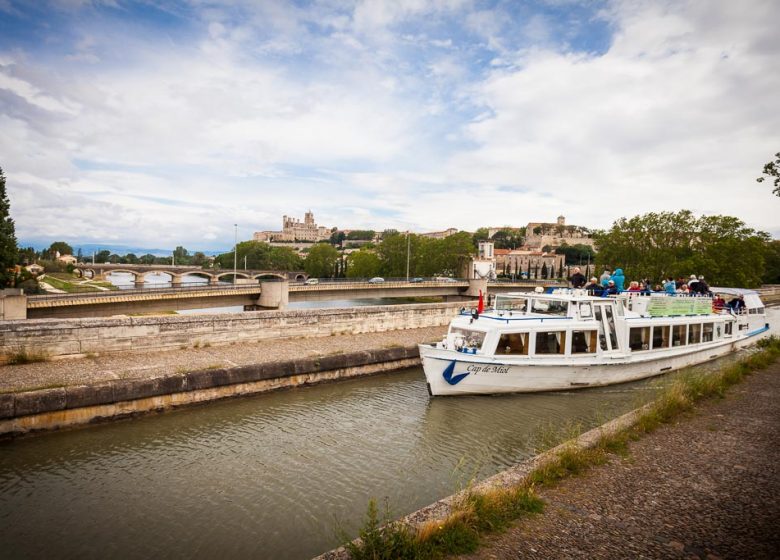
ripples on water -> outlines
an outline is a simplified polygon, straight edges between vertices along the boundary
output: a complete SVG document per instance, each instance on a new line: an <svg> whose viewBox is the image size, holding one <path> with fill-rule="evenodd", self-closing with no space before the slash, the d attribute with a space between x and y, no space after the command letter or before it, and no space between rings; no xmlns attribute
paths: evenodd
<svg viewBox="0 0 780 560"><path fill-rule="evenodd" d="M402 515L452 493L472 478L483 478L533 454L537 434L577 421L589 427L635 407L654 393L658 380L564 393L429 399L421 369L214 403L137 419L0 443L0 554L3 558L58 557L102 558L107 556L187 558L196 557L308 558L333 546L336 524L356 529L370 497L388 498L394 515Z"/></svg>

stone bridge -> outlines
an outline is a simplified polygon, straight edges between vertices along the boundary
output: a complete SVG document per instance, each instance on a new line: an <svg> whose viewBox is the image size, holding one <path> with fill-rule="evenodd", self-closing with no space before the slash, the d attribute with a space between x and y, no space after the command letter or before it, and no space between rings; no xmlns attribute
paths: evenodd
<svg viewBox="0 0 780 560"><path fill-rule="evenodd" d="M193 276L208 279L210 285L217 285L221 279L233 278L234 273L238 283L245 283L249 281L274 278L296 282L305 281L309 276L302 271L236 270L208 270L195 266L138 265L122 264L76 264L73 271L77 276L97 280L106 280L106 276L112 273L127 273L133 275L136 287L143 287L146 275L151 274L165 274L171 277L171 283L173 287L180 287L187 276Z"/></svg>

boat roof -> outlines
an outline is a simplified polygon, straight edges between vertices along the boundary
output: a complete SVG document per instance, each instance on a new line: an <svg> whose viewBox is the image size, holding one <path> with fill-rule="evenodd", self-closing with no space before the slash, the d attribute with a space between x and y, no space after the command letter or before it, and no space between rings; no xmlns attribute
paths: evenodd
<svg viewBox="0 0 780 560"><path fill-rule="evenodd" d="M758 292L756 290L740 288L722 287L710 287L710 290L715 293L738 296L754 295L758 295Z"/></svg>

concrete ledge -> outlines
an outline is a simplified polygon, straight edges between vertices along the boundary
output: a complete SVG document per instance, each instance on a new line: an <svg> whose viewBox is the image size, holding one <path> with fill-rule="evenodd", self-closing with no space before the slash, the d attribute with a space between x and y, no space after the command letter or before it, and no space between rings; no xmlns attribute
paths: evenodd
<svg viewBox="0 0 780 560"><path fill-rule="evenodd" d="M375 350L245 366L233 368L200 370L158 378L118 380L94 385L82 385L15 393L0 394L0 436L18 435L33 431L55 429L152 411L241 395L246 395L399 369L419 365L419 353L416 345Z"/></svg>

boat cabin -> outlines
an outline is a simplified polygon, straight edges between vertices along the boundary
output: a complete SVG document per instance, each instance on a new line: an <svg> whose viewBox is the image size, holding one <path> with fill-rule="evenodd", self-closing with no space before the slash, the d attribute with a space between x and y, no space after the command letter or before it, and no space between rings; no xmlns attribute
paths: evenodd
<svg viewBox="0 0 780 560"><path fill-rule="evenodd" d="M549 294L533 293L516 293L497 295L494 307L481 314L463 312L451 324L444 346L465 353L522 359L526 357L577 359L581 357L591 359L596 355L622 357L643 353L650 357L663 351L690 350L692 345L706 346L765 327L764 309L758 296L734 290L732 297L743 297L746 308L736 311L727 307L717 310L713 309L713 298L654 294L625 293L610 297L593 297L580 290L561 289Z"/></svg>

